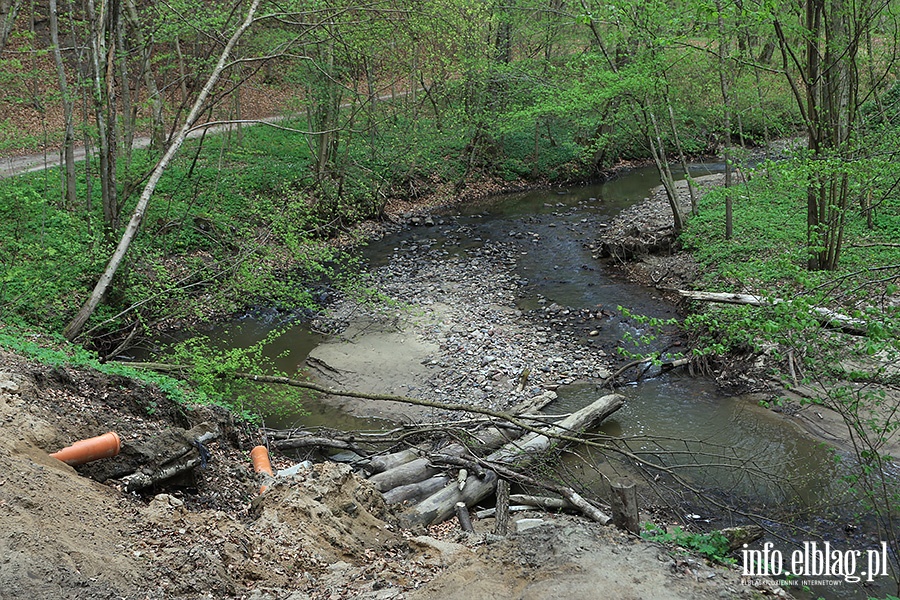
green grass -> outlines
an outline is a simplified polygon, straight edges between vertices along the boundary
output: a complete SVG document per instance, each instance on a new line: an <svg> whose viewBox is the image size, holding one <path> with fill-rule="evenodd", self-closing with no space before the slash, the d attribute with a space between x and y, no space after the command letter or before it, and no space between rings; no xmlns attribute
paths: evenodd
<svg viewBox="0 0 900 600"><path fill-rule="evenodd" d="M821 325L809 310L810 306L825 306L851 316L864 316L870 324L870 337L888 340L900 315L889 299L897 294L896 271L880 267L900 264L900 248L896 247L900 196L888 194L877 212L871 230L857 207L848 209L843 249L838 271L807 271L805 188L790 161L768 167L770 178L761 170L746 184L727 190L719 188L706 195L701 202L699 215L690 219L680 239L700 264L701 277L694 287L710 291L754 293L791 302L762 308L712 305L702 307L685 321L688 327L709 337L703 338L720 352L743 348L760 348L765 341L803 345L804 336L814 336L805 349L815 349ZM725 193L731 193L734 204L734 234L732 240L725 240Z"/></svg>
<svg viewBox="0 0 900 600"><path fill-rule="evenodd" d="M729 556L729 540L721 532L699 533L686 532L679 526L674 526L670 532L652 523L645 523L645 529L641 533L641 537L651 541L674 544L692 551L709 560L721 564L733 564L737 561Z"/></svg>

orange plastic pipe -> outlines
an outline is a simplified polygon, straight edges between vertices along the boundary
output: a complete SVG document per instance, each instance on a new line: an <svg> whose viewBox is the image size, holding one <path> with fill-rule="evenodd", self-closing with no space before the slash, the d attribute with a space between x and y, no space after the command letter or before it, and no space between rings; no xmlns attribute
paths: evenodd
<svg viewBox="0 0 900 600"><path fill-rule="evenodd" d="M274 474L271 465L267 448L264 446L256 446L251 450L250 455L254 470L258 474L263 474L263 481L268 480L268 478L274 478ZM260 495L267 490L268 486L264 484L260 486Z"/></svg>
<svg viewBox="0 0 900 600"><path fill-rule="evenodd" d="M121 440L115 432L109 432L102 435L78 441L71 445L51 454L54 458L73 466L84 464L99 459L113 457L119 454L121 447Z"/></svg>

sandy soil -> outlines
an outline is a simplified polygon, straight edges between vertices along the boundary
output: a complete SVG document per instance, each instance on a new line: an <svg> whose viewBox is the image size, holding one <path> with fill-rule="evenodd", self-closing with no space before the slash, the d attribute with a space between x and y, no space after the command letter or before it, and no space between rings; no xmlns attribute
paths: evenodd
<svg viewBox="0 0 900 600"><path fill-rule="evenodd" d="M344 466L325 462L279 482L258 496L245 451L257 441L254 429L233 424L224 412L209 409L181 410L152 388L86 371L38 366L5 352L0 353L0 490L0 597L13 599L160 598L336 599L341 598L596 598L598 584L610 598L755 598L762 592L743 585L736 570L714 566L571 516L523 513L533 527L505 538L490 535L491 520L477 521L477 534L462 534L453 522L421 532L400 531L378 492ZM124 493L115 479L105 479L105 473L137 446L174 429L204 421L218 423L226 435L209 445L210 464L189 477L141 495ZM115 428L124 441L123 455L74 469L47 454L70 442ZM288 465L284 459L276 459L276 468Z"/></svg>

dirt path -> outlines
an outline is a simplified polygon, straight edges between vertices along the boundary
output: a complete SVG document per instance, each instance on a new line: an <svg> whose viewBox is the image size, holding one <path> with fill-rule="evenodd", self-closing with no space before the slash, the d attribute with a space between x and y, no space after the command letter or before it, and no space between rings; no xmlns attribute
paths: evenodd
<svg viewBox="0 0 900 600"><path fill-rule="evenodd" d="M0 179L31 172L58 167L62 164L62 158L59 151L19 156L5 157L0 160ZM221 124L195 129L188 134L188 138L197 138L203 135L204 130L209 134L219 134L237 125L235 124ZM239 122L244 127L267 123L276 123L285 119L282 115L255 120L248 120ZM137 149L144 149L149 147L151 143L151 137L142 136L134 139L132 148ZM76 146L74 153L76 162L84 161L88 154L84 146ZM90 156L96 156L95 150Z"/></svg>

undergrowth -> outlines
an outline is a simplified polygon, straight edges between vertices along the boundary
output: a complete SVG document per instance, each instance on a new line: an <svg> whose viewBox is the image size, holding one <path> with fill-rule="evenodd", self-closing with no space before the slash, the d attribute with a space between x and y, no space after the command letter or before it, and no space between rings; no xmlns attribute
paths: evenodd
<svg viewBox="0 0 900 600"><path fill-rule="evenodd" d="M687 532L677 525L669 531L653 523L644 524L645 529L641 533L641 537L648 540L662 543L673 544L692 551L709 560L721 564L729 565L738 562L733 558L729 557L729 542L726 536L720 532L700 533Z"/></svg>

